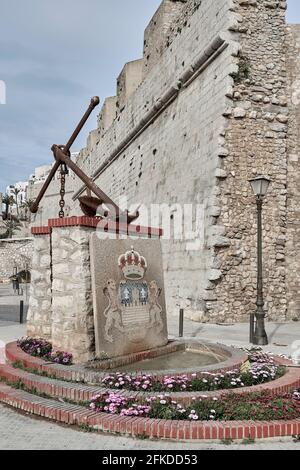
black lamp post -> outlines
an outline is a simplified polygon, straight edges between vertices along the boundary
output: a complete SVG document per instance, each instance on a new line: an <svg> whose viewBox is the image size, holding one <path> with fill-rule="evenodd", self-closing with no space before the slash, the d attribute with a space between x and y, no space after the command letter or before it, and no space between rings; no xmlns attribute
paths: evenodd
<svg viewBox="0 0 300 470"><path fill-rule="evenodd" d="M265 329L265 319L263 291L263 272L262 249L262 209L263 201L268 189L271 180L261 176L259 176L249 181L256 197L257 209L257 301L256 303L257 307L255 315L256 319L255 332L252 325L251 329L250 340L254 345L268 345L268 338Z"/></svg>

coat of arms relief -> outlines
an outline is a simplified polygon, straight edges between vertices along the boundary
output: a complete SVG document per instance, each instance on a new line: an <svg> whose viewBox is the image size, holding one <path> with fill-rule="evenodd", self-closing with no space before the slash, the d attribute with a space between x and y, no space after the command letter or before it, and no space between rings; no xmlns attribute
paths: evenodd
<svg viewBox="0 0 300 470"><path fill-rule="evenodd" d="M119 284L113 279L108 280L104 289L104 292L108 300L108 305L105 310L104 315L106 319L104 335L105 340L111 343L114 341L114 335L117 330L126 336L132 342L139 341L147 336L147 330L150 328L155 328L158 334L163 330L164 326L162 314L163 310L159 302L159 298L162 290L154 279L148 283L144 278L147 270L147 260L131 247L132 249L119 257L118 264L124 278Z"/></svg>

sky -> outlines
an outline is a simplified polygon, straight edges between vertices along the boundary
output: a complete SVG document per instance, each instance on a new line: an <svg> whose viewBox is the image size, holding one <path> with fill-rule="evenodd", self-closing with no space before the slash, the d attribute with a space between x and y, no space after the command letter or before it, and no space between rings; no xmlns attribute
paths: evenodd
<svg viewBox="0 0 300 470"><path fill-rule="evenodd" d="M0 79L6 83L6 105L0 104L0 192L4 192L7 185L20 181L26 181L36 166L53 162L53 157L50 149L53 143L62 144L66 143L76 124L87 107L92 96L99 95L102 101L107 97L116 94L116 78L126 62L142 57L144 29L162 0L0 0ZM72 149L76 151L84 146L88 132L96 127L97 110L92 116ZM300 23L300 0L288 0L288 22L293 23Z"/></svg>

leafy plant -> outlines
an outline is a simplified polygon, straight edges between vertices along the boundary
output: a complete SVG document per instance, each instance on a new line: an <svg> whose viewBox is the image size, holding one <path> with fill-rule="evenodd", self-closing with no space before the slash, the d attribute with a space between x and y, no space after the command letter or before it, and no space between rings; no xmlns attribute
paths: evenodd
<svg viewBox="0 0 300 470"><path fill-rule="evenodd" d="M249 59L245 56L240 56L239 59L238 67L238 71L230 74L236 84L239 84L245 80L249 79L251 74L251 71Z"/></svg>

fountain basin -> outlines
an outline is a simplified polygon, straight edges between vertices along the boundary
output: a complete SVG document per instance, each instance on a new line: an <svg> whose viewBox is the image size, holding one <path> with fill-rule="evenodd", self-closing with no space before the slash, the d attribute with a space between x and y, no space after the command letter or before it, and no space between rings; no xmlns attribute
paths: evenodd
<svg viewBox="0 0 300 470"><path fill-rule="evenodd" d="M106 360L97 360L89 363L88 367L94 370L101 371L138 373L143 372L157 376L199 373L204 371L213 372L224 371L240 367L247 359L247 355L242 351L218 344L212 343L206 343L195 340L187 341L171 341L165 346L155 349L141 352Z"/></svg>

